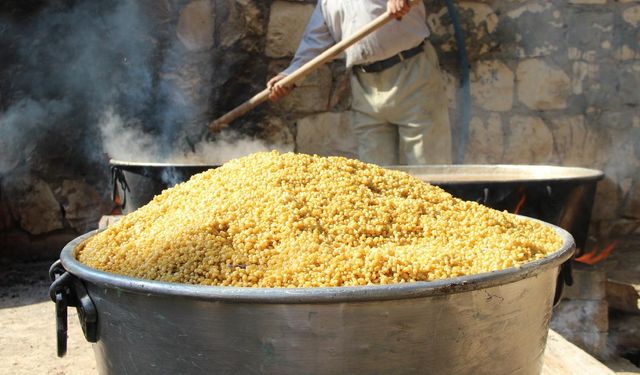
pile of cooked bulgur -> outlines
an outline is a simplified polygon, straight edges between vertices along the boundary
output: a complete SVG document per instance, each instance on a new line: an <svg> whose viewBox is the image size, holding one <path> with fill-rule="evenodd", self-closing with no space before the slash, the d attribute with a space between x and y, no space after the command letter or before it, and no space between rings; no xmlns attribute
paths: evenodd
<svg viewBox="0 0 640 375"><path fill-rule="evenodd" d="M407 174L340 157L322 157L291 153L281 154L275 151L255 154L231 161L221 167L194 176L188 181L163 192L146 205L84 242L77 259L87 265L105 271L140 278L194 284L257 287L307 287L364 285L436 280L503 269L546 257L560 248L562 240L551 228L536 222L455 198L440 188L427 184Z"/></svg>

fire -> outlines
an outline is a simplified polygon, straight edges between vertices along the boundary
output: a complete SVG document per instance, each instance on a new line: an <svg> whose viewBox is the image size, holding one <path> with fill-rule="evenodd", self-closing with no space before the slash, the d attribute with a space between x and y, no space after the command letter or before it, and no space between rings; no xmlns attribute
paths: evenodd
<svg viewBox="0 0 640 375"><path fill-rule="evenodd" d="M110 214L111 215L121 215L122 213L122 200L119 194L117 194L114 196L113 203L114 201L114 206Z"/></svg>
<svg viewBox="0 0 640 375"><path fill-rule="evenodd" d="M514 214L518 215L523 206L526 200L526 193L523 193L520 199L515 208L514 213Z"/></svg>
<svg viewBox="0 0 640 375"><path fill-rule="evenodd" d="M597 246L593 248L590 252L586 253L579 257L575 259L578 263L579 262L590 265L594 265L606 259L612 252L619 242L616 240L611 243L603 248L602 251L597 251L599 250Z"/></svg>

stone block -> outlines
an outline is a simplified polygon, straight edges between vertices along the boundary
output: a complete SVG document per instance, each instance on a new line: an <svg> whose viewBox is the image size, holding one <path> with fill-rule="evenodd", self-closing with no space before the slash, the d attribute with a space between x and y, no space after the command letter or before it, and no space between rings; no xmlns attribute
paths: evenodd
<svg viewBox="0 0 640 375"><path fill-rule="evenodd" d="M622 218L615 221L610 228L608 235L613 236L629 236L639 232L640 228L640 220L636 219L632 220Z"/></svg>
<svg viewBox="0 0 640 375"><path fill-rule="evenodd" d="M553 139L556 144L556 149L562 165L573 166L593 166L592 162L593 154L590 149L586 149L587 136L588 132L583 114L574 116L568 116L557 118L551 120L553 125L552 129Z"/></svg>
<svg viewBox="0 0 640 375"><path fill-rule="evenodd" d="M497 60L491 61L480 61L475 65L471 79L471 92L474 103L486 110L491 111L507 111L511 110L513 103L514 85L515 87L514 75L507 65Z"/></svg>
<svg viewBox="0 0 640 375"><path fill-rule="evenodd" d="M190 143L196 143L202 132L203 127L207 122L211 104L211 83L221 79L220 73L216 70L214 74L214 67L211 62L211 56L207 53L185 53L176 64L171 63L164 67L164 71L159 76L159 84L163 104L167 109L161 117L162 126L165 136L179 138ZM130 146L121 140L121 134L115 134L115 143L126 147ZM144 152L151 155L150 151L161 152L156 144L149 147ZM126 154L132 154L132 150L126 150ZM134 145L141 143L136 141Z"/></svg>
<svg viewBox="0 0 640 375"><path fill-rule="evenodd" d="M640 315L636 313L632 314L626 313L628 314L617 314L611 318L610 340L612 345L623 352L628 352L635 348L640 348Z"/></svg>
<svg viewBox="0 0 640 375"><path fill-rule="evenodd" d="M332 86L332 73L328 65L324 65L311 73L301 82L297 86L288 96L275 103L277 110L284 113L289 113L293 112L306 113L322 112L328 110ZM281 69L273 69L273 67L269 70L272 71L271 75L277 74Z"/></svg>
<svg viewBox="0 0 640 375"><path fill-rule="evenodd" d="M480 2L473 2L466 1L459 2L457 6L465 31L467 53L471 61L477 60L479 58L490 53L501 42L495 37L499 21L498 15L490 5ZM446 43L442 45L443 50L450 52L456 49L452 31L449 27L444 30ZM442 20L436 20L432 17L428 22L429 26L436 26L436 34L443 34L439 29L443 28L433 23L440 23L442 26ZM445 13L438 14L435 18L444 18L445 22L449 24L450 20L445 8ZM427 8L430 14L432 9Z"/></svg>
<svg viewBox="0 0 640 375"><path fill-rule="evenodd" d="M310 4L282 1L274 1L271 7L270 17L267 32L266 48L265 52L268 57L278 58L283 57L293 56L298 47L303 35L307 24L314 10L315 6Z"/></svg>
<svg viewBox="0 0 640 375"><path fill-rule="evenodd" d="M636 6L633 6L628 8L624 10L622 16L625 22L626 22L635 28L637 28L640 24L640 5Z"/></svg>
<svg viewBox="0 0 640 375"><path fill-rule="evenodd" d="M614 54L614 58L618 60L625 61L634 60L632 59L640 58L640 55L636 53L636 52L633 48L628 45L625 44L615 50Z"/></svg>
<svg viewBox="0 0 640 375"><path fill-rule="evenodd" d="M506 17L502 17L499 29L503 33L501 43L497 49L502 50L517 59L546 56L552 55L567 48L564 42L564 32L563 7L551 2L523 2L521 6L508 11Z"/></svg>
<svg viewBox="0 0 640 375"><path fill-rule="evenodd" d="M606 276L604 271L592 267L582 266L577 264L573 270L573 274L574 284L571 286L566 286L563 293L563 298L571 300L589 300L600 301L606 298Z"/></svg>
<svg viewBox="0 0 640 375"><path fill-rule="evenodd" d="M64 209L64 216L71 226L79 233L84 233L97 228L101 215L106 214L108 210L96 189L82 180L64 180L59 191L60 200Z"/></svg>
<svg viewBox="0 0 640 375"><path fill-rule="evenodd" d="M610 351L608 348L608 332L576 331L571 331L553 328L558 333L564 337L564 338L593 356L600 359L605 359L610 355Z"/></svg>
<svg viewBox="0 0 640 375"><path fill-rule="evenodd" d="M527 13L535 14L542 13L549 10L554 5L551 3L528 2L523 5L512 10L510 10L507 14L508 17L514 19L518 18Z"/></svg>
<svg viewBox="0 0 640 375"><path fill-rule="evenodd" d="M465 163L473 164L498 163L502 161L504 149L504 133L500 116L494 113L489 116L486 122L477 117L472 118L470 124L470 129L467 150L465 157Z"/></svg>
<svg viewBox="0 0 640 375"><path fill-rule="evenodd" d="M316 154L324 156L343 156L351 158L357 158L357 143L351 127L350 116L348 112L327 112L301 118L297 123L296 150L298 152L310 154Z"/></svg>
<svg viewBox="0 0 640 375"><path fill-rule="evenodd" d="M587 138L584 146L585 154L590 162L587 166L590 168L604 169L608 162L610 155L611 146L608 142L606 132L606 130L601 127L595 126L590 126L590 118L587 122Z"/></svg>
<svg viewBox="0 0 640 375"><path fill-rule="evenodd" d="M591 354L601 358L608 356L607 346L609 325L608 314L608 303L604 300L597 301L585 300L563 300L559 305L554 308L550 326L554 330L573 343Z"/></svg>
<svg viewBox="0 0 640 375"><path fill-rule="evenodd" d="M272 145L276 149L282 152L295 151L295 142L292 129L294 125L282 118L274 116L268 116L261 122L262 126L262 129L259 134L259 138Z"/></svg>
<svg viewBox="0 0 640 375"><path fill-rule="evenodd" d="M14 217L15 217L21 228L33 235L37 235L46 233L60 229L64 227L62 212L60 204L56 199L49 185L44 181L36 177L22 176L13 181L10 189L8 189L7 199Z"/></svg>
<svg viewBox="0 0 640 375"><path fill-rule="evenodd" d="M472 13L472 21L474 26L477 27L483 24L485 27L487 33L493 33L496 29L499 21L498 16L494 10L488 4L484 4L479 2L461 2L458 6L462 12L469 11Z"/></svg>
<svg viewBox="0 0 640 375"><path fill-rule="evenodd" d="M607 115L603 114L599 119L601 124L605 124L608 137L613 148L608 150L609 155L606 168L612 173L615 173L615 178L618 183L625 182L629 183L628 179L634 179L637 175L640 165L640 158L638 158L637 151L640 141L640 129L634 129L630 128L633 120L627 111L607 111ZM627 187L627 192L631 187L630 183Z"/></svg>
<svg viewBox="0 0 640 375"><path fill-rule="evenodd" d="M220 39L220 45L224 47L229 47L240 41L248 41L247 36L252 35L259 36L263 36L266 32L262 19L262 13L253 0L227 0L227 4L229 9L229 13L225 22L219 25ZM250 48L244 48L252 51L258 49L258 45L251 45ZM259 42L256 40L254 44Z"/></svg>
<svg viewBox="0 0 640 375"><path fill-rule="evenodd" d="M176 31L178 39L180 40L187 50L195 52L206 50L213 47L214 41L215 24L214 17L214 8L211 0L195 0L190 2L181 10Z"/></svg>
<svg viewBox="0 0 640 375"><path fill-rule="evenodd" d="M621 198L617 183L605 174L605 178L597 184L595 201L592 215L594 220L611 220L617 218L621 203ZM606 230L601 233L605 234Z"/></svg>
<svg viewBox="0 0 640 375"><path fill-rule="evenodd" d="M618 96L622 104L629 106L634 106L640 103L640 90L637 89L640 85L640 62L632 62L616 67L611 67L599 78L606 80L606 77L614 77L617 81L614 85L607 86L608 90L604 91L604 95L610 95Z"/></svg>
<svg viewBox="0 0 640 375"><path fill-rule="evenodd" d="M574 300L563 300L553 311L551 327L560 333L565 332L608 332L608 305L606 300L586 300L576 299Z"/></svg>
<svg viewBox="0 0 640 375"><path fill-rule="evenodd" d="M515 116L510 119L509 127L505 141L504 162L508 163L525 164L546 164L551 162L554 155L554 145L553 136L551 131L541 118L529 116Z"/></svg>
<svg viewBox="0 0 640 375"><path fill-rule="evenodd" d="M636 313L640 312L640 295L637 289L640 289L640 285L634 286L628 283L609 279L606 282L606 297L609 307L613 309L625 312Z"/></svg>
<svg viewBox="0 0 640 375"><path fill-rule="evenodd" d="M542 110L565 109L567 106L567 100L570 93L571 82L569 76L562 70L551 66L539 59L528 59L519 64L516 72L518 84L517 92L519 100L530 109L535 110Z"/></svg>
<svg viewBox="0 0 640 375"><path fill-rule="evenodd" d="M613 52L611 48L613 44L617 45L623 38L612 36L619 33L615 26L618 22L612 8L607 6L593 6L588 8L582 7L567 7L563 11L565 27L563 31L562 39L567 45L580 51L583 60L590 62L594 62L602 58L609 58Z"/></svg>
<svg viewBox="0 0 640 375"><path fill-rule="evenodd" d="M631 188L624 202L623 215L628 218L640 219L640 180L634 183Z"/></svg>

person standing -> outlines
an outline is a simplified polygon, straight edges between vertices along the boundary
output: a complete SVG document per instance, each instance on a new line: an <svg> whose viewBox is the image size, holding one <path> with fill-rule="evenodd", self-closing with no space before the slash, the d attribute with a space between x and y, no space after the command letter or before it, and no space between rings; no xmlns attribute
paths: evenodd
<svg viewBox="0 0 640 375"><path fill-rule="evenodd" d="M357 139L359 157L362 161L382 165L395 165L399 164L418 165L432 163L451 164L451 137L445 84L435 50L427 39L430 33L426 23L426 10L422 1L411 8L406 0L319 0L304 33L301 43L289 67L269 80L270 100L276 101L289 94L294 87L279 85L279 81L341 40L350 36L388 10L396 19L366 37L346 50L346 66L352 69L351 83L352 95L352 125Z"/></svg>

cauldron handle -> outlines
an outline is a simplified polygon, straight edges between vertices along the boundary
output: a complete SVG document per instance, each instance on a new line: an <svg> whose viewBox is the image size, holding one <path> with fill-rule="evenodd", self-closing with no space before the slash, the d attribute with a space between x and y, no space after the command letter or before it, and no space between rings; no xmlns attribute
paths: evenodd
<svg viewBox="0 0 640 375"><path fill-rule="evenodd" d="M120 185L120 189L122 192L122 203L118 205L122 208L126 208L127 193L130 189L123 172L123 169L118 166L111 166L111 177L113 185L112 201L116 202L116 197L118 194L118 184Z"/></svg>
<svg viewBox="0 0 640 375"><path fill-rule="evenodd" d="M67 307L76 307L78 315L83 331L86 340L93 343L97 342L97 311L82 281L77 278L65 270L60 260L58 260L50 267L49 274L52 283L49 289L49 296L56 305L57 353L58 357L63 357L67 351Z"/></svg>
<svg viewBox="0 0 640 375"><path fill-rule="evenodd" d="M569 286L573 285L572 267L573 257L560 266L560 271L557 278L556 287L553 304L553 308L557 306L561 300L565 284Z"/></svg>

